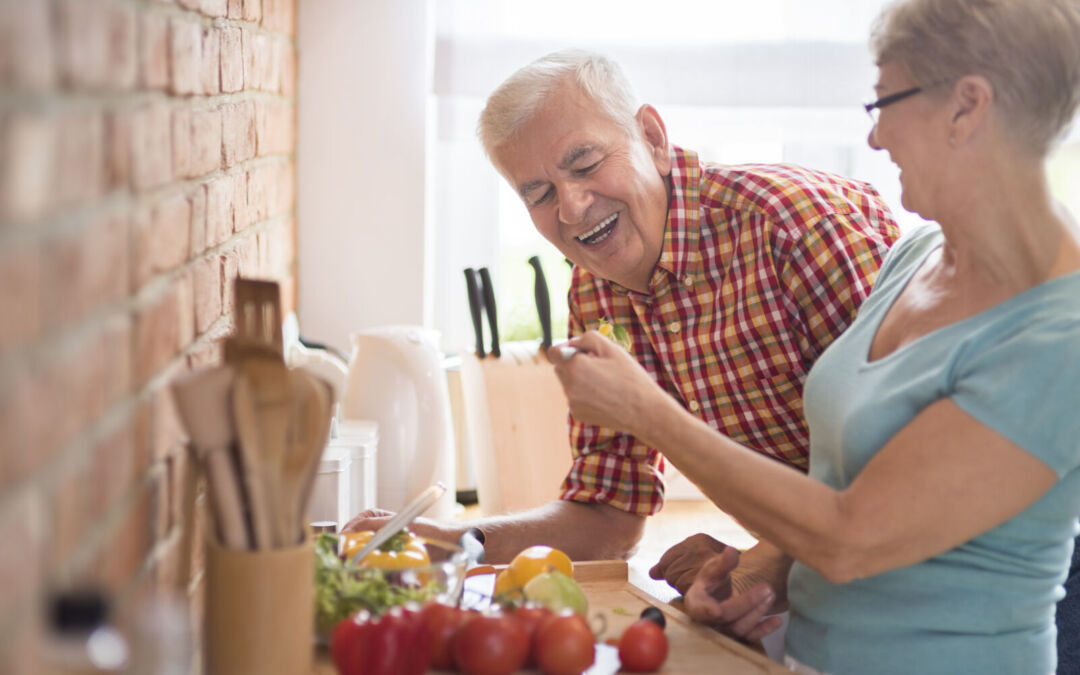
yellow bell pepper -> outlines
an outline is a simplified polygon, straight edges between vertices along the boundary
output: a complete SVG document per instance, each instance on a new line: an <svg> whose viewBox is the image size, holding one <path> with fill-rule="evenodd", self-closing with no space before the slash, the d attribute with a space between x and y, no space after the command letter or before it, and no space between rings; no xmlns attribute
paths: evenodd
<svg viewBox="0 0 1080 675"><path fill-rule="evenodd" d="M430 564L430 558L422 538L404 529L360 560L360 567L394 570L426 566ZM374 535L373 531L344 533L342 547L344 558L349 561Z"/></svg>

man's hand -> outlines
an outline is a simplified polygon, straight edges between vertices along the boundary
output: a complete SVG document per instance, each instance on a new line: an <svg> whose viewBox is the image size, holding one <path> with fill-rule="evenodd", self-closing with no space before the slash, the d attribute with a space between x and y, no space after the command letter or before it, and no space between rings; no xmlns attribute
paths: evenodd
<svg viewBox="0 0 1080 675"><path fill-rule="evenodd" d="M665 580L682 594L687 613L696 621L707 624L724 633L748 641L755 641L776 630L783 624L779 616L766 616L774 607L778 595L772 584L765 582L751 583L756 574L750 573L737 579L740 552L704 534L697 534L688 538L665 553L657 564L649 571L652 578Z"/></svg>
<svg viewBox="0 0 1080 675"><path fill-rule="evenodd" d="M453 528L449 523L440 523L436 521L424 518L417 518L408 526L409 530L421 536L442 541L456 542L464 530L463 528ZM358 514L341 528L341 532L353 532L371 530L377 530L387 523L396 513L380 509L369 509Z"/></svg>

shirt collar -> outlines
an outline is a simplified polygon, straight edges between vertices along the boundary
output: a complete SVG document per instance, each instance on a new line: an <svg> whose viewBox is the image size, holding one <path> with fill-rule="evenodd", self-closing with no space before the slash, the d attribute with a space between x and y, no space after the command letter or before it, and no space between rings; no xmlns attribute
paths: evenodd
<svg viewBox="0 0 1080 675"><path fill-rule="evenodd" d="M701 256L699 245L701 212L700 205L700 188L701 166L696 153L672 145L670 154L672 162L668 213L661 253L650 280L650 291L653 296L661 295L673 284L690 286L700 277Z"/></svg>

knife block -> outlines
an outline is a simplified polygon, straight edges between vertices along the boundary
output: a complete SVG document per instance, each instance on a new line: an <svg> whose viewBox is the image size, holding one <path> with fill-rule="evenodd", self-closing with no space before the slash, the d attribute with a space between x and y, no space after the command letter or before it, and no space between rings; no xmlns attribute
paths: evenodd
<svg viewBox="0 0 1080 675"><path fill-rule="evenodd" d="M308 533L303 544L291 548L254 551L224 549L211 535L207 539L205 574L206 611L205 658L207 675L293 675L312 672L314 644L314 543Z"/></svg>

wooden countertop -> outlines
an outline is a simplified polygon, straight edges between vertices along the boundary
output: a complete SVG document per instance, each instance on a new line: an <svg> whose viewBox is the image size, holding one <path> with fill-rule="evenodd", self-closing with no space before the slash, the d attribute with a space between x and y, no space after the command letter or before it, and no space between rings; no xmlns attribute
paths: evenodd
<svg viewBox="0 0 1080 675"><path fill-rule="evenodd" d="M722 673L729 675L772 673L789 673L781 665L769 659L765 655L699 624L694 623L679 609L677 599L674 604L661 601L630 582L626 561L586 561L574 563L574 576L585 592L589 602L590 623L594 624L594 615L601 614L607 626L603 637L618 636L649 605L656 605L666 615L669 656L659 673L682 674ZM618 659L614 648L598 643L596 664L586 674L603 675L618 672ZM317 655L316 675L334 675L335 670L324 650Z"/></svg>

